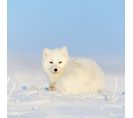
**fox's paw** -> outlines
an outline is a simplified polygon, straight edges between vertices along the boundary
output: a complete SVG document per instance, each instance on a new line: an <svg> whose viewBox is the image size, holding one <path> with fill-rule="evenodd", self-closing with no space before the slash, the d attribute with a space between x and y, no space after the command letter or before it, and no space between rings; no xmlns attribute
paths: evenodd
<svg viewBox="0 0 133 118"><path fill-rule="evenodd" d="M55 91L56 90L55 86L50 86L48 90L51 91Z"/></svg>

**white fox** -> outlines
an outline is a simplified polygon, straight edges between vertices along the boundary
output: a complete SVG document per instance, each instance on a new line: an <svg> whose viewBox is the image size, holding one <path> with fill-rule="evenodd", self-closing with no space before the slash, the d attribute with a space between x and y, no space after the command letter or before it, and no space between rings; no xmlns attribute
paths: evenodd
<svg viewBox="0 0 133 118"><path fill-rule="evenodd" d="M79 58L69 58L69 55L66 47L62 47L64 48L50 49L44 49L43 54L43 67L49 79L50 84L49 86L49 90L55 90L60 92L64 94L72 94L89 93L95 93L99 92L104 89L105 85L104 80L104 74L101 68L93 61L89 59Z"/></svg>

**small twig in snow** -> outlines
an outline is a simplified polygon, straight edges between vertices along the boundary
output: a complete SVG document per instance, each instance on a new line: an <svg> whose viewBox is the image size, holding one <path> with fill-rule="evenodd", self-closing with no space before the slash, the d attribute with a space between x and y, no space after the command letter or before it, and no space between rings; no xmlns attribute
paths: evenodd
<svg viewBox="0 0 133 118"><path fill-rule="evenodd" d="M113 93L111 97L112 100L116 95L116 91L118 87L118 83L119 79L117 77L116 80L114 88Z"/></svg>
<svg viewBox="0 0 133 118"><path fill-rule="evenodd" d="M113 102L117 100L118 98L117 96L116 98L116 93L118 86L119 78L116 78L114 89L113 89L111 97L109 99L110 102Z"/></svg>
<svg viewBox="0 0 133 118"><path fill-rule="evenodd" d="M118 97L116 97L116 93L118 86L119 78L116 78L115 83L114 90L113 88L111 96L107 96L105 93L101 92L101 93L105 98L105 99L111 103L112 103L118 99Z"/></svg>
<svg viewBox="0 0 133 118"><path fill-rule="evenodd" d="M8 77L7 82L8 84L10 80L10 77Z"/></svg>
<svg viewBox="0 0 133 118"><path fill-rule="evenodd" d="M10 99L10 95L11 96L13 92L15 87L14 78L13 76L13 80L12 78L13 81L13 84L11 89L7 97L9 99ZM10 80L10 79L8 76L8 84Z"/></svg>

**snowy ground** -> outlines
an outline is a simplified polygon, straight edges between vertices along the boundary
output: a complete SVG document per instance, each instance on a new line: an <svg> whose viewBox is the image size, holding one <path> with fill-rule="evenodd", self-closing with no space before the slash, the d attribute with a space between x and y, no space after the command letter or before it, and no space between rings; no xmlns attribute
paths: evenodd
<svg viewBox="0 0 133 118"><path fill-rule="evenodd" d="M26 67L23 63L21 63L15 62L17 66L14 66L14 63L8 64L9 69L8 70L8 118L124 118L125 108L125 102L124 104L125 96L125 84L124 72L122 71L115 72L110 70L111 71L105 71L107 78L107 90L102 93L103 94L91 95L90 94L74 95L64 96L57 92L50 92L44 89L48 85L48 83L47 79L44 74L40 68L35 66L31 67L32 63L33 62L29 62ZM114 96L112 91L114 91L113 89L115 88L115 84L117 84L117 79L115 78L118 78L118 85L116 89L116 92ZM113 96L114 97L110 100L111 96ZM14 85L14 90L12 86L12 85Z"/></svg>

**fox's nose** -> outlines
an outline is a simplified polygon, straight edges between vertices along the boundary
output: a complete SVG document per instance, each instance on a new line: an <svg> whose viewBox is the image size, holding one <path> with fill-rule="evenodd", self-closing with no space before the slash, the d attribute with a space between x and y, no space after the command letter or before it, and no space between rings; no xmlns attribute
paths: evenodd
<svg viewBox="0 0 133 118"><path fill-rule="evenodd" d="M54 72L57 72L59 70L56 68L54 68Z"/></svg>

